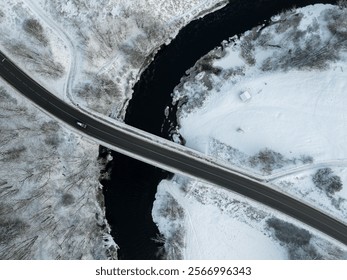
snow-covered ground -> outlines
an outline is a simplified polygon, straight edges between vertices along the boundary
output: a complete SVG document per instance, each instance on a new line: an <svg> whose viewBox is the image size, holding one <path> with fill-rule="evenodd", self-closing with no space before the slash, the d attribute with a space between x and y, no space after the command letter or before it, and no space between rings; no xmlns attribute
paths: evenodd
<svg viewBox="0 0 347 280"><path fill-rule="evenodd" d="M65 85L69 72L69 67L72 59L70 51L61 35L40 18L21 0L5 0L0 2L0 44L1 50L22 67L30 75L55 94L64 99Z"/></svg>
<svg viewBox="0 0 347 280"><path fill-rule="evenodd" d="M347 9L329 5L316 5L286 12L273 18L272 22L265 28L257 27L238 38L233 38L200 60L176 88L173 94L174 101L181 103L178 111L179 132L185 140L185 145L212 156L225 163L241 168L253 175L268 179L273 186L330 214L345 222L347 221L347 146L347 114L344 106L347 102L347 84L346 80L347 66ZM183 247L179 256L185 258L335 258L346 258L346 255L320 252L317 248L326 248L322 244L324 237L313 229L307 229L315 237L308 241L309 248L304 249L298 244L284 242L277 230L269 231L274 225L270 217L280 215L268 209L247 201L232 193L220 191L195 181L183 182L189 187L182 191L181 180L176 176L172 181L164 181L160 184L153 214L165 239L169 240L165 246L169 249L172 234L180 230ZM173 197L178 207L182 207L181 223L160 214L165 206L161 201L168 197ZM250 92L251 98L246 101L241 101L240 94ZM260 218L252 219L252 213ZM171 230L164 226L169 223ZM291 218L281 217L292 222Z"/></svg>
<svg viewBox="0 0 347 280"><path fill-rule="evenodd" d="M132 86L157 49L176 35L178 31L190 21L226 4L226 0L158 0L103 0L99 1L79 0L63 1L53 0L5 0L0 2L0 49L34 79L62 99L100 117L112 116L122 121L125 112L127 101L131 98ZM95 259L116 258L116 246L108 233L109 229L105 224L100 187L98 180L101 167L97 162L98 146L63 127L26 102L1 80L1 158L0 198L5 202L0 204L0 259L76 259L80 258Z"/></svg>
<svg viewBox="0 0 347 280"><path fill-rule="evenodd" d="M345 84L344 80L345 64L346 11L329 6L318 5L298 11L292 11L274 18L274 24L259 33L257 28L230 42L225 50L219 49L200 61L190 75L174 92L175 101L187 96L189 101L180 108L180 131L189 146L261 176L266 176L277 187L311 203L346 221L346 187L339 191L339 182L346 183L345 115L343 111ZM60 1L40 0L5 0L0 2L0 47L17 63L47 88L65 100L79 104L86 109L122 119L127 102L131 97L131 88L157 48L164 42L168 42L185 24L224 1L218 0L164 1L144 0L140 1L112 0L91 1L83 0ZM116 245L111 241L104 218L98 180L100 167L96 162L97 146L64 128L25 101L1 80L1 167L0 196L4 202L0 203L0 257L8 259L43 259L114 258ZM157 238L163 242L169 258L257 258L261 259L286 258L346 258L346 248L280 214L229 192L175 175L174 180L162 182L159 187L153 214L163 236ZM247 89L253 97L246 104L240 101L239 94ZM213 64L210 71L198 72L201 64L209 64L212 58Z"/></svg>
<svg viewBox="0 0 347 280"><path fill-rule="evenodd" d="M54 93L88 111L93 111L105 116L112 116L121 120L124 116L127 103L132 94L132 87L143 69L150 61L154 53L163 43L168 42L190 21L226 4L226 0L158 0L102 0L98 1L80 0L61 1L55 0L5 0L0 3L0 46L5 49L6 53L34 77ZM26 27L28 19L36 21L37 25L29 31ZM46 75L52 68L56 69L53 75ZM42 70L43 61L47 64Z"/></svg>
<svg viewBox="0 0 347 280"><path fill-rule="evenodd" d="M154 220L158 225L161 235L157 240L163 244L167 259L347 259L347 251L346 247L311 228L268 207L226 190L191 179L176 176L171 180L163 180L159 185L152 213Z"/></svg>
<svg viewBox="0 0 347 280"><path fill-rule="evenodd" d="M25 99L4 81L0 79L0 141L1 145L0 162L0 259L113 259L117 257L116 245L109 233L110 229L105 218L101 185L98 180L101 166L96 158L98 154L98 146L56 122Z"/></svg>

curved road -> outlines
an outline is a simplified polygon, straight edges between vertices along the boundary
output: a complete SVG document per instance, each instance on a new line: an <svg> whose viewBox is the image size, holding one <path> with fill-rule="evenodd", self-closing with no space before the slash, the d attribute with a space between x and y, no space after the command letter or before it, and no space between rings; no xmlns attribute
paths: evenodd
<svg viewBox="0 0 347 280"><path fill-rule="evenodd" d="M4 54L0 52L0 73L3 78L26 97L62 121L77 129L95 139L124 151L138 156L143 157L183 172L238 193L259 202L278 210L299 220L317 229L347 245L347 226L331 217L299 201L266 186L254 180L219 167L211 165L187 154L177 152L168 148L159 146L154 141L152 143L128 132L126 133L121 129L107 125L77 110L71 106L65 103L42 87L12 63ZM76 120L87 124L87 128L82 128L76 124Z"/></svg>

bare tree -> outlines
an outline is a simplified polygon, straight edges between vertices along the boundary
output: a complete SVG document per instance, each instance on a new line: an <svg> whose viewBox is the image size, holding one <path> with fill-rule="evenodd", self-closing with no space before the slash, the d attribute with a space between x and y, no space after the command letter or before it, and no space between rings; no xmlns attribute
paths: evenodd
<svg viewBox="0 0 347 280"><path fill-rule="evenodd" d="M97 153L97 147L95 147L95 160L89 156L91 149L83 149L87 146L92 147L88 142L82 142L81 138L63 128L55 121L51 120L34 107L18 98L8 85L0 84L0 103L1 107L0 130L1 149L0 158L0 259L31 259L40 258L43 254L53 259L78 259L84 257L98 259L115 258L117 249L114 243L110 241L106 244L103 238L109 235L109 228L106 222L102 206L97 200L100 195L98 179L100 167L96 159ZM25 109L21 115L17 114L17 109L25 105ZM11 106L1 106L5 103Z"/></svg>
<svg viewBox="0 0 347 280"><path fill-rule="evenodd" d="M337 2L338 6L342 9L346 9L347 7L347 0L340 0L338 1Z"/></svg>
<svg viewBox="0 0 347 280"><path fill-rule="evenodd" d="M275 230L275 235L279 240L288 244L291 244L301 246L309 243L312 236L311 235L307 230L299 228L296 226L292 224L273 217L267 220L267 225Z"/></svg>
<svg viewBox="0 0 347 280"><path fill-rule="evenodd" d="M48 42L48 40L44 33L43 27L42 26L38 20L32 18L24 20L23 25L23 27L24 31L35 38L45 46L47 46Z"/></svg>
<svg viewBox="0 0 347 280"><path fill-rule="evenodd" d="M1 10L0 11L0 22L2 22L5 17L5 13Z"/></svg>
<svg viewBox="0 0 347 280"><path fill-rule="evenodd" d="M336 192L341 190L343 185L340 177L336 175L333 175L333 172L331 168L321 168L323 169L318 169L316 173L313 175L312 180L316 187L317 187L325 191L328 195L332 195Z"/></svg>

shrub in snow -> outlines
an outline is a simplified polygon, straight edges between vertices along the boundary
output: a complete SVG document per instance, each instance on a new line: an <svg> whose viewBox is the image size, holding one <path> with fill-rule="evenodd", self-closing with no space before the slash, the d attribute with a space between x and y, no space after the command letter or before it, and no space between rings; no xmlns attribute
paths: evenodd
<svg viewBox="0 0 347 280"><path fill-rule="evenodd" d="M163 245L159 247L158 254L161 259L170 260L174 260L183 259L183 255L182 250L185 246L184 237L185 239L185 231L182 225L181 225L171 231L169 236L166 237L164 234L157 234L156 238L152 239L156 242Z"/></svg>
<svg viewBox="0 0 347 280"><path fill-rule="evenodd" d="M0 22L4 19L5 15L3 11L0 10Z"/></svg>
<svg viewBox="0 0 347 280"><path fill-rule="evenodd" d="M272 169L277 169L283 167L286 162L283 155L267 148L265 148L255 155L251 157L250 156L249 162L252 167L260 167L262 171L268 174L269 174L274 170Z"/></svg>
<svg viewBox="0 0 347 280"><path fill-rule="evenodd" d="M120 98L120 90L119 85L106 75L101 75L97 77L95 76L90 76L91 80L79 84L77 92L77 96L82 97L80 98L84 100L89 104L93 104L93 109L98 112L103 112L103 106L110 104L119 98ZM99 100L102 100L106 103L99 102Z"/></svg>
<svg viewBox="0 0 347 280"><path fill-rule="evenodd" d="M299 160L304 164L310 164L314 162L312 161L314 161L312 156L306 155L300 155L300 156Z"/></svg>
<svg viewBox="0 0 347 280"><path fill-rule="evenodd" d="M172 232L172 234L166 239L165 248L165 259L183 259L183 255L182 250L185 246L184 237L185 239L185 229L181 226Z"/></svg>
<svg viewBox="0 0 347 280"><path fill-rule="evenodd" d="M286 32L287 30L291 28L293 29L297 29L303 17L303 14L301 13L296 13L296 11L294 10L289 10L281 14L280 19L275 23L276 25L275 31L280 34Z"/></svg>
<svg viewBox="0 0 347 280"><path fill-rule="evenodd" d="M155 205L156 210L155 210L158 216L161 219L165 220L165 227L158 226L161 234L157 236L154 240L158 243L163 244L159 251L160 256L164 259L183 259L183 253L182 251L185 246L185 230L184 225L185 211L182 207L172 195L166 192L164 197L161 198L161 202Z"/></svg>
<svg viewBox="0 0 347 280"><path fill-rule="evenodd" d="M329 168L324 168L317 170L317 172L313 175L312 179L315 185L316 186L321 189L326 191L327 194L333 194L337 191L341 190L343 185L339 176L335 175L333 175L333 171Z"/></svg>
<svg viewBox="0 0 347 280"><path fill-rule="evenodd" d="M338 59L339 49L335 48L335 44L331 41L327 42L323 42L318 34L309 34L311 35L306 35L307 39L302 42L302 46L297 46L294 50L290 49L287 55L278 57L271 61L273 66L277 69L279 68L286 71L293 68L301 70L308 69L325 69L329 63ZM293 41L296 41L305 36L302 31L297 30L291 36ZM262 68L266 68L264 63Z"/></svg>
<svg viewBox="0 0 347 280"><path fill-rule="evenodd" d="M268 226L274 229L275 231L275 236L281 241L288 244L291 244L300 246L305 245L309 243L311 238L311 235L307 230L299 228L296 226L292 224L273 217L273 218L268 219L267 222Z"/></svg>
<svg viewBox="0 0 347 280"><path fill-rule="evenodd" d="M267 58L263 61L261 66L260 67L261 70L265 72L265 71L269 71L273 69L274 65L273 64L272 58L270 57Z"/></svg>
<svg viewBox="0 0 347 280"><path fill-rule="evenodd" d="M167 200L165 206L163 205L164 206L160 208L160 216L161 216L172 221L179 220L177 219L181 220L185 217L185 213L183 208L182 208L171 194L167 194Z"/></svg>
<svg viewBox="0 0 347 280"><path fill-rule="evenodd" d="M15 98L11 97L7 91L1 86L0 87L0 102L1 104L8 103L17 104L17 102Z"/></svg>
<svg viewBox="0 0 347 280"><path fill-rule="evenodd" d="M331 62L335 62L339 59L341 50L347 49L347 9L337 9L335 8L324 11L324 19L326 23L326 28L315 19L309 24L305 30L301 30L299 26L304 14L290 12L283 14L280 19L273 23L275 30L278 34L285 35L286 41L291 42L296 42L295 46L288 44L282 44L276 45L270 44L273 40L270 38L260 38L265 35L265 30L253 44L261 46L265 49L271 47L277 47L279 51L273 51L271 56L264 59L261 63L261 71L268 71L282 70L287 71L292 69L307 70L315 69L319 70L327 68ZM322 30L331 32L325 34Z"/></svg>
<svg viewBox="0 0 347 280"><path fill-rule="evenodd" d="M322 260L327 258L325 257L324 257L320 254L317 251L311 244L305 244L307 245L300 246L296 246L290 245L288 249L289 257L289 259L294 260Z"/></svg>
<svg viewBox="0 0 347 280"><path fill-rule="evenodd" d="M338 45L346 46L347 34L347 9L331 9L326 12L325 18L328 22L327 26L329 30L333 35L334 37L334 41L337 46L336 47L340 46Z"/></svg>
<svg viewBox="0 0 347 280"><path fill-rule="evenodd" d="M330 244L327 248L327 244L319 243L318 244L316 238L312 238L312 236L310 232L304 229L298 227L290 223L281 220L274 217L267 220L267 225L274 230L275 237L280 241L284 243L288 250L288 258L295 260L305 260L328 259L343 259L344 252L337 247Z"/></svg>
<svg viewBox="0 0 347 280"><path fill-rule="evenodd" d="M26 147L24 146L17 146L19 147L14 147L9 149L5 151L0 153L1 157L0 161L6 162L9 161L14 161L18 160L21 156L26 150Z"/></svg>
<svg viewBox="0 0 347 280"><path fill-rule="evenodd" d="M345 199L344 199L340 197L338 199L334 198L332 198L331 202L334 207L338 210L341 210L341 204L345 202L347 200Z"/></svg>
<svg viewBox="0 0 347 280"><path fill-rule="evenodd" d="M62 142L62 138L61 140L58 134L53 134L51 135L47 135L44 141L45 143L46 144L55 148Z"/></svg>
<svg viewBox="0 0 347 280"><path fill-rule="evenodd" d="M75 199L73 195L68 193L64 194L63 193L61 200L62 205L64 206L68 206L74 203L75 201Z"/></svg>
<svg viewBox="0 0 347 280"><path fill-rule="evenodd" d="M63 77L64 71L64 66L60 62L52 60L52 55L44 49L37 46L37 49L33 50L28 46L14 41L10 42L6 45L7 50L16 56L22 59L26 62L30 62L32 64L31 66L34 70L36 72L47 78L54 79Z"/></svg>
<svg viewBox="0 0 347 280"><path fill-rule="evenodd" d="M13 259L20 260L28 258L31 254L30 248L32 247L34 242L36 241L37 237L29 238L22 240L18 240L18 237L27 233L27 229L31 227L20 219L16 218L5 218L6 212L14 210L10 206L1 204L0 207L0 259L3 260ZM10 250L3 249L10 243L14 243ZM5 215L2 215L2 210L5 210Z"/></svg>
<svg viewBox="0 0 347 280"><path fill-rule="evenodd" d="M48 44L48 40L45 35L44 32L42 25L40 24L38 20L34 19L26 19L23 23L23 27L24 31L35 38L45 46Z"/></svg>
<svg viewBox="0 0 347 280"><path fill-rule="evenodd" d="M18 236L23 233L28 226L27 224L26 224L21 220L17 218L15 219L4 219L1 214L0 223L0 244L7 244ZM2 210L6 210L7 206L1 205L0 206L0 211ZM4 259L3 256L6 252L0 252L0 259ZM7 210L11 210L9 209L11 208L7 209Z"/></svg>
<svg viewBox="0 0 347 280"><path fill-rule="evenodd" d="M256 29L253 29L253 30L243 37L240 43L241 52L240 54L241 56L245 61L248 65L255 65L256 61L254 52L255 48L254 42L255 44L255 38L257 35Z"/></svg>
<svg viewBox="0 0 347 280"><path fill-rule="evenodd" d="M347 8L347 0L339 0L337 3L340 8L343 9Z"/></svg>

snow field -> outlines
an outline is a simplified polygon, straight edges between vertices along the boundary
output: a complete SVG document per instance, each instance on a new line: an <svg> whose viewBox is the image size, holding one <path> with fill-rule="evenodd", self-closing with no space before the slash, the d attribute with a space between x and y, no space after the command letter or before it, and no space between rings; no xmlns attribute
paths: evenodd
<svg viewBox="0 0 347 280"><path fill-rule="evenodd" d="M199 62L174 90L173 97L174 102L186 101L180 105L178 114L179 132L186 141L185 145L209 155L217 156L216 160L242 168L251 174L268 178L273 186L330 214L343 221L347 220L346 188L347 136L347 116L343 105L347 103L346 62L346 50L345 41L336 28L335 20L344 22L346 11L331 5L320 4L286 12L275 17L270 25L263 29L257 27L238 38L234 38L222 48L214 50ZM173 196L185 211L184 228L180 230L185 232L184 239L183 257L187 259L267 259L346 258L346 247L321 233L260 204L230 192L192 180L188 183L176 175L171 181L162 181L158 188L158 197ZM303 245L288 246L279 232L268 226L268 222L271 217L287 222L307 231L298 230L297 234L311 234L311 240ZM331 194L316 186L313 180L314 174L320 169L330 167L343 184L342 190ZM164 237L169 237L177 230L175 221L171 221L171 228L162 227L167 221L156 208L164 200L158 199L155 203L153 215ZM212 71L201 71L202 67L212 56ZM240 98L240 94L246 91L251 94L251 99L244 103Z"/></svg>
<svg viewBox="0 0 347 280"><path fill-rule="evenodd" d="M347 117L344 105L347 101L345 77L343 71L340 67L322 72L311 72L293 71L285 73L251 76L242 80L237 85L225 84L219 93L211 94L205 102L203 108L192 113L180 120L181 127L180 131L187 141L186 145L203 152L207 150L207 145L210 138L216 139L221 142L237 148L241 151L250 155L255 154L261 148L270 147L288 157L304 154L312 155L316 160L326 160L346 158L347 152L344 145L347 134L347 122L344 121ZM246 88L252 93L252 98L249 102L245 103L240 100L239 95ZM242 129L243 133L237 132L238 128ZM335 112L330 112L333 107Z"/></svg>

